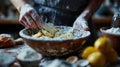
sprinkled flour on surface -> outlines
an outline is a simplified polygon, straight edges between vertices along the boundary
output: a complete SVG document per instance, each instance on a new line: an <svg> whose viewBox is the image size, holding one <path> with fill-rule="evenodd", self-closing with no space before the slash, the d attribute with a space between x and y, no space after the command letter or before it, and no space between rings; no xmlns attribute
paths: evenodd
<svg viewBox="0 0 120 67"><path fill-rule="evenodd" d="M28 61L32 61L41 59L41 55L34 51L35 50L30 50L28 49L20 53L17 57L18 58L22 60Z"/></svg>

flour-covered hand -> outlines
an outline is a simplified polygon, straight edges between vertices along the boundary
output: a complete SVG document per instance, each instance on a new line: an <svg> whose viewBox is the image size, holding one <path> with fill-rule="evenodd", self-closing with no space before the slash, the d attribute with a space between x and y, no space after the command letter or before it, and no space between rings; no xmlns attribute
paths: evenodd
<svg viewBox="0 0 120 67"><path fill-rule="evenodd" d="M38 27L41 28L42 24L41 26L41 21L39 16L35 9L30 5L28 4L24 4L20 9L19 13L20 12L19 22L24 26L28 28L34 28Z"/></svg>
<svg viewBox="0 0 120 67"><path fill-rule="evenodd" d="M85 30L89 30L89 28L87 22L84 18L78 17L75 21L73 25L73 28L78 30L82 29Z"/></svg>

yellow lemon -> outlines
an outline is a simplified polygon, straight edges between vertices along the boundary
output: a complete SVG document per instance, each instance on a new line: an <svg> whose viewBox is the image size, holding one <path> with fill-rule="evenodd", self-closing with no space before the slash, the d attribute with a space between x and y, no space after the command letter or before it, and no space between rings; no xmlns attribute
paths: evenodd
<svg viewBox="0 0 120 67"><path fill-rule="evenodd" d="M33 35L32 36L32 37L36 37L37 38L42 36L42 34L39 30L39 32Z"/></svg>
<svg viewBox="0 0 120 67"><path fill-rule="evenodd" d="M97 39L94 44L94 47L99 50L103 52L107 50L109 50L109 49L111 46L112 48L111 43L110 39L109 39L105 37L101 37Z"/></svg>
<svg viewBox="0 0 120 67"><path fill-rule="evenodd" d="M99 51L95 51L97 52L94 52L88 56L87 60L89 61L92 67L104 67L106 63L106 60L104 54L103 54Z"/></svg>
<svg viewBox="0 0 120 67"><path fill-rule="evenodd" d="M85 48L82 53L81 57L85 59L89 56L87 55L89 55L94 52L98 50L92 46L89 46Z"/></svg>
<svg viewBox="0 0 120 67"><path fill-rule="evenodd" d="M118 55L116 51L112 48L110 48L109 51L104 52L104 54L106 58L107 62L113 63L118 61Z"/></svg>

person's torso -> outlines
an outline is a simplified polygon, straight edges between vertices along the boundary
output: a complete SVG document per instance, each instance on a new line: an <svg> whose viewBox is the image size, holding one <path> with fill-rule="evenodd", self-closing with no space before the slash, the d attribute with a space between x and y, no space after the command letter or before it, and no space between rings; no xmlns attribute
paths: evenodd
<svg viewBox="0 0 120 67"><path fill-rule="evenodd" d="M72 24L78 15L80 15L81 12L85 9L88 4L90 0L34 0L34 6L39 13L41 18L43 22L51 22L56 24L57 25L72 25Z"/></svg>

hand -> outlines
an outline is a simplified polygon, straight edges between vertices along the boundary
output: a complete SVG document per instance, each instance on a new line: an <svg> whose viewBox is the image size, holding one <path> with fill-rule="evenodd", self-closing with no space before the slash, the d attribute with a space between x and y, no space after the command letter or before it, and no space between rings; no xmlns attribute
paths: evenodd
<svg viewBox="0 0 120 67"><path fill-rule="evenodd" d="M89 27L87 26L87 22L84 18L80 17L78 17L75 21L73 25L73 29L77 29L78 30L82 29L85 30L89 30Z"/></svg>
<svg viewBox="0 0 120 67"><path fill-rule="evenodd" d="M33 7L32 7L28 4L23 5L20 9L20 13L19 22L24 26L30 28L36 28L37 27L41 28L42 24L41 26L41 21L39 16Z"/></svg>
<svg viewBox="0 0 120 67"><path fill-rule="evenodd" d="M116 27L115 28L119 27L120 15L119 13L115 13L112 19L112 27Z"/></svg>

